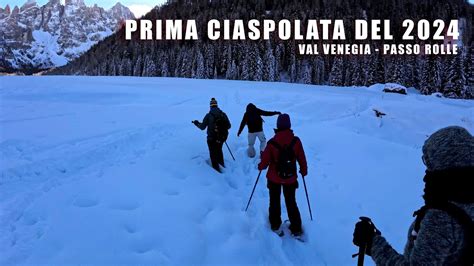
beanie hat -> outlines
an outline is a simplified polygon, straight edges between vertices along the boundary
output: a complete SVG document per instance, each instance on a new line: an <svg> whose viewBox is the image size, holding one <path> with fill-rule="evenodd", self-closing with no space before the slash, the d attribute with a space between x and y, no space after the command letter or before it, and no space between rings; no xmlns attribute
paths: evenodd
<svg viewBox="0 0 474 266"><path fill-rule="evenodd" d="M257 108L253 103L249 103L246 108L246 112L252 112L256 110Z"/></svg>
<svg viewBox="0 0 474 266"><path fill-rule="evenodd" d="M422 149L423 151L423 159L428 171L436 171L459 168L474 167L474 137L464 128L457 126L451 126L439 130L434 133L426 140Z"/></svg>
<svg viewBox="0 0 474 266"><path fill-rule="evenodd" d="M288 114L282 114L278 116L277 123L277 129L281 130L290 129L291 127L291 123L290 118Z"/></svg>
<svg viewBox="0 0 474 266"><path fill-rule="evenodd" d="M215 98L211 98L210 103L210 107L217 107L218 106L217 101Z"/></svg>

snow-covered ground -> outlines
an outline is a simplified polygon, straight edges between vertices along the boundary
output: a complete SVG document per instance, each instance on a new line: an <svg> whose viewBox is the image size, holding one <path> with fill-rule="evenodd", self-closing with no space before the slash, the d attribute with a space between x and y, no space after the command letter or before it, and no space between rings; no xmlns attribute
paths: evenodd
<svg viewBox="0 0 474 266"><path fill-rule="evenodd" d="M350 256L358 250L352 244L353 225L361 214L370 216L382 232L398 250L402 251L408 227L412 220L412 212L422 205L422 178L424 171L421 159L421 146L429 134L444 126L461 125L474 132L474 102L419 95L410 90L408 96L381 93L382 85L365 88L343 88L275 83L157 78L101 77L0 77L0 265L21 264L101 264L244 265L248 264L271 265L347 265L357 263ZM248 213L243 211L257 175L257 160L246 158L246 133L237 139L236 132L246 106L249 101L264 109L286 112L291 115L294 131L302 139L309 162L309 175L306 179L314 217L311 223L302 184L296 194L309 242L302 243L288 237L281 238L270 232L267 220L268 198L265 179L261 178ZM221 176L209 167L205 133L190 123L195 119L201 120L207 111L210 97L216 97L221 108L226 111L233 125L228 143L236 158L235 163L225 149L227 169ZM277 117L264 118L267 138L271 138ZM381 119L375 117L373 108L388 114ZM287 212L283 207L283 220Z"/></svg>

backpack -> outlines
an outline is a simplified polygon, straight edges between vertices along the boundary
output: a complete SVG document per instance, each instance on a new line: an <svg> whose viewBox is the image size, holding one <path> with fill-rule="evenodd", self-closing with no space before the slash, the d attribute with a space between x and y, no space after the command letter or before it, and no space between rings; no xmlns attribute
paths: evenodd
<svg viewBox="0 0 474 266"><path fill-rule="evenodd" d="M214 120L214 128L211 130L215 133L215 137L217 141L217 142L222 143L226 141L229 133L228 130L228 122L224 113L222 112L217 115L211 114L213 116Z"/></svg>
<svg viewBox="0 0 474 266"><path fill-rule="evenodd" d="M471 218L466 212L466 211L452 203L448 202L440 203L425 205L419 210L414 213L416 217L414 228L414 231L418 233L422 221L425 215L427 210L432 209L436 209L444 211L452 217L464 228L466 235L465 234L466 245L460 259L461 265L474 265L474 255L472 251L474 248L474 222Z"/></svg>
<svg viewBox="0 0 474 266"><path fill-rule="evenodd" d="M288 179L294 176L296 172L296 165L295 154L293 148L299 138L294 137L288 146L282 147L274 140L270 140L269 143L279 150L278 157L276 164L276 167L278 176L282 179Z"/></svg>

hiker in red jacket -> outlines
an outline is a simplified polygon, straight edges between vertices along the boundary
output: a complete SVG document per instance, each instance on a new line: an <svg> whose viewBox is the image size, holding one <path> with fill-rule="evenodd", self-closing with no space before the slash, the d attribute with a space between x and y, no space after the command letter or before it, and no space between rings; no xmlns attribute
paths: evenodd
<svg viewBox="0 0 474 266"><path fill-rule="evenodd" d="M295 196L296 189L298 188L296 162L299 163L301 176L307 176L307 164L305 155L302 144L299 138L295 136L291 128L291 122L288 114L281 114L277 120L277 129L275 129L275 135L268 143L262 155L261 161L258 166L258 170L263 170L269 167L267 174L267 186L269 190L270 201L269 210L269 218L271 229L280 235L282 231L280 227L282 223L281 214L280 198L282 187L289 218L291 224L289 228L293 235L298 236L302 234L301 219Z"/></svg>

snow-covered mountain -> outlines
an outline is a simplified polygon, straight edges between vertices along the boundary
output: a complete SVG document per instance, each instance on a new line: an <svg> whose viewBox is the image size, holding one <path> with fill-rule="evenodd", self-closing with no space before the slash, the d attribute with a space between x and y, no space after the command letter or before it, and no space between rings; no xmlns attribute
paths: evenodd
<svg viewBox="0 0 474 266"><path fill-rule="evenodd" d="M415 90L408 90L408 95L383 93L383 84L366 87L333 87L283 83L163 78L57 76L0 77L0 142L0 265L119 265L355 265L357 260L350 257L359 250L351 243L354 224L361 215L370 216L382 233L397 250L402 252L413 211L422 205L424 167L421 158L421 148L427 136L443 126L460 125L474 133L474 101L449 99L421 95ZM258 158L247 158L247 133L236 137L238 126L249 101L266 110L276 110L290 114L294 131L301 139L305 149L309 171L306 182L314 220L310 220L303 183L297 191L297 198L308 242L301 243L286 235L282 239L271 232L267 219L268 193L264 172L261 176L248 211L244 211L258 172ZM219 175L209 166L206 133L196 128L190 121L203 118L208 109L210 97L215 97L233 124L227 142L235 157L234 162L224 146L225 172ZM268 139L272 137L277 117L265 117L264 129ZM377 118L373 108L387 114ZM288 218L284 207L282 219ZM372 260L366 257L367 266Z"/></svg>
<svg viewBox="0 0 474 266"><path fill-rule="evenodd" d="M86 51L93 45L115 31L124 19L134 18L133 13L126 7L119 3L108 10L98 6L86 6L83 0L66 0L63 6L59 0L51 0L41 7L33 0L29 0L21 7L16 6L12 9L8 4L5 8L0 8L0 68L12 68L16 69L33 68L46 68L65 65L69 61Z"/></svg>

